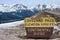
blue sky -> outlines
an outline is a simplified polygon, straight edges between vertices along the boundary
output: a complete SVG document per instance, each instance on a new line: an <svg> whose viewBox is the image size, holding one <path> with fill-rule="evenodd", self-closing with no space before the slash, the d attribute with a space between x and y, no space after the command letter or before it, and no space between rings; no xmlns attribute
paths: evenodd
<svg viewBox="0 0 60 40"><path fill-rule="evenodd" d="M0 0L0 4L23 4L27 6L32 6L40 4L55 4L60 5L60 0Z"/></svg>

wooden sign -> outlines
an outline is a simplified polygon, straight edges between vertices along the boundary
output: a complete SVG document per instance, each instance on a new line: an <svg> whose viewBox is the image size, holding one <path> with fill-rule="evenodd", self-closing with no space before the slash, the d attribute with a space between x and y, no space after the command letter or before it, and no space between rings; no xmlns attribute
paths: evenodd
<svg viewBox="0 0 60 40"><path fill-rule="evenodd" d="M40 17L42 18L38 19L26 18L24 21L24 23L27 34L28 37L32 37L37 38L44 37L48 38L46 37L51 37L53 30L54 25L55 23L55 19L51 17Z"/></svg>

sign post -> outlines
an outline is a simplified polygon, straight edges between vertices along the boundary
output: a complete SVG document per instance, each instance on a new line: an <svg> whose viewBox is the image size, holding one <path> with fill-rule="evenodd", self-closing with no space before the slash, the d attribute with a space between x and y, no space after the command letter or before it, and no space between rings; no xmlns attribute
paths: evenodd
<svg viewBox="0 0 60 40"><path fill-rule="evenodd" d="M26 28L27 37L36 38L50 38L52 34L55 22L55 19L51 17L40 17L42 18L38 19L27 18L24 20L25 30Z"/></svg>

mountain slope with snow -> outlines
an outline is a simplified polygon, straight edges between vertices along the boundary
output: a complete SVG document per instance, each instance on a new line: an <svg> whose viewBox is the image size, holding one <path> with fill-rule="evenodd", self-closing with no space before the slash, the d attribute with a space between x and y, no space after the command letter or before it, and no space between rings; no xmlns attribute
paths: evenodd
<svg viewBox="0 0 60 40"><path fill-rule="evenodd" d="M9 12L19 10L23 9L27 9L27 6L25 6L21 4L13 4L9 5L5 4L0 4L0 11L5 12Z"/></svg>
<svg viewBox="0 0 60 40"><path fill-rule="evenodd" d="M56 9L54 8L60 8L60 5L51 5L45 4L47 5L41 5L39 4L35 6L30 7L29 9L28 6L26 6L22 4L0 4L0 11L5 12L9 12L19 10L23 10L21 9L25 10L32 9L42 10L43 8L47 8L52 9L50 8L54 9L52 8Z"/></svg>
<svg viewBox="0 0 60 40"><path fill-rule="evenodd" d="M32 9L33 11L30 10L30 9L27 9L27 7L26 6L20 5L19 4L16 4L17 5L11 6L12 9L9 9L10 7L6 6L6 8L2 8L3 10L0 11L0 23L13 22L13 21L20 21L20 20L24 20L26 17L30 17L32 16L38 12L37 10L34 10ZM8 9L9 9L9 10ZM34 11L34 12L33 12Z"/></svg>
<svg viewBox="0 0 60 40"><path fill-rule="evenodd" d="M39 5L41 4L28 8L29 7L22 4L10 4L12 5L4 4L0 4L0 23L4 23L8 22L19 21L23 20L28 17L30 17L36 14L37 13L42 11L43 10L51 10L56 9L54 8L60 9L59 7L60 7L59 5Z"/></svg>
<svg viewBox="0 0 60 40"><path fill-rule="evenodd" d="M10 29L10 27L14 27L24 24L24 20L20 21L19 21L7 23L0 24L0 28L5 28L5 29L9 27Z"/></svg>

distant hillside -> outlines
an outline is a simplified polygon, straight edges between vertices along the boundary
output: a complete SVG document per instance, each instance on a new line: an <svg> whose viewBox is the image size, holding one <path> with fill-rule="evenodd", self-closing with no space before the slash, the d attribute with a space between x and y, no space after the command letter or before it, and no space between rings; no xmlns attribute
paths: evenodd
<svg viewBox="0 0 60 40"><path fill-rule="evenodd" d="M56 19L56 22L60 22L60 11L59 13L56 9L55 11L46 11L40 12L31 17L33 19L38 19L42 17L48 17L48 16L52 17Z"/></svg>

